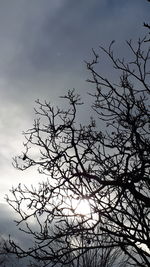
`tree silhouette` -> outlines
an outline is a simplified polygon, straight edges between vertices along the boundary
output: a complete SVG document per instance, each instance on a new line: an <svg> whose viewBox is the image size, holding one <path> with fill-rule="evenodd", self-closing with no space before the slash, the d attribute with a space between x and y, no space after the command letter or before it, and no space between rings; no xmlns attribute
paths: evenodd
<svg viewBox="0 0 150 267"><path fill-rule="evenodd" d="M20 216L17 223L20 229L33 240L33 244L28 250L22 247L10 238L11 252L21 257L29 256L40 261L42 266L52 266L56 264L63 266L79 260L86 252L90 253L97 250L118 248L129 257L128 263L132 266L150 266L150 238L149 234L150 218L150 199L149 195L150 189L150 113L149 106L150 100L149 69L150 49L145 37L134 45L131 41L127 42L130 56L128 60L116 58L113 49L114 42L106 49L101 47L102 52L109 59L113 66L114 74L110 79L106 78L99 69L99 55L93 50L93 60L85 63L91 75L88 81L92 87L89 95L93 103L91 107L92 117L87 125L80 122L80 113L84 107L80 98L74 91L68 91L67 95L61 98L67 101L69 106L65 109L55 108L48 102L42 103L38 100L36 102L38 107L35 111L36 117L32 128L25 133L26 142L24 143L25 151L20 157L13 159L16 169L24 170L34 167L38 168L39 173L46 176L47 180L40 183L37 189L34 185L30 188L19 186L11 189L12 197L7 197L7 201ZM90 214L83 214L75 209L74 202L85 200L90 204ZM81 236L82 243L77 244L74 240L78 240ZM110 236L105 240L104 235Z"/></svg>
<svg viewBox="0 0 150 267"><path fill-rule="evenodd" d="M97 240L93 241L92 242L95 247L96 248L92 250L88 250L88 246L92 243L87 240L88 239L82 240L82 235L75 238L74 237L74 242L77 246L81 248L81 250L73 251L72 250L70 246L70 252L71 253L67 254L67 258L65 266L68 267L77 267L75 266L82 267L117 267L126 267L130 266L128 262L129 257L122 253L121 249L116 247L112 247L108 248L103 246L100 250L99 247L101 241L101 244L107 242L105 241L109 242L109 237L108 235L104 235L101 240L98 237ZM36 261L29 264L30 267L40 267L42 263L39 263L39 260ZM57 262L58 261L52 261L48 266L60 266ZM83 246L87 248L83 254L82 247ZM43 266L47 266L47 263L42 261ZM62 241L62 249L64 245ZM99 231L96 233L99 234Z"/></svg>

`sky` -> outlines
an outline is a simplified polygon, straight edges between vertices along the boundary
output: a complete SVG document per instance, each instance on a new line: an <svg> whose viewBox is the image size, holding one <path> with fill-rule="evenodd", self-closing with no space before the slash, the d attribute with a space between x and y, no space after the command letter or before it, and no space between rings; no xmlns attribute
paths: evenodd
<svg viewBox="0 0 150 267"><path fill-rule="evenodd" d="M143 26L143 22L149 22L150 4L145 0L47 0L0 0L0 149L0 235L6 236L9 231L17 235L12 219L14 215L12 210L7 205L5 199L5 194L9 194L9 190L13 186L17 186L20 182L23 184L30 184L36 181L36 173L20 172L13 168L12 163L12 158L20 153L23 149L22 145L23 139L22 132L31 127L34 116L35 99L50 101L54 105L61 105L59 96L67 93L68 89L76 88L77 92L84 98L90 88L86 81L89 74L86 69L85 60L90 60L92 53L92 48L99 52L99 45L108 46L112 40L117 41L115 45L118 55L127 56L127 52L124 45L126 40L132 39L135 41L147 34L147 30ZM102 71L107 74L109 71L104 61L102 63ZM80 114L82 118L87 115ZM19 233L17 238L20 239Z"/></svg>

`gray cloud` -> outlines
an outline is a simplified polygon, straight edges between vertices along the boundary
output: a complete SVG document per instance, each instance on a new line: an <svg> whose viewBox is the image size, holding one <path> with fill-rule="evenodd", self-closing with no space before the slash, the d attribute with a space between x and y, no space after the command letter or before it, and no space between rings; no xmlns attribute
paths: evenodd
<svg viewBox="0 0 150 267"><path fill-rule="evenodd" d="M89 87L85 81L88 75L83 60L91 57L91 48L93 47L98 51L99 44L108 45L112 39L116 39L116 46L118 55L122 55L122 51L127 55L124 44L124 40L131 38L136 39L140 34L144 35L147 31L141 26L144 20L148 21L149 7L147 2L138 0L129 1L123 1L117 0L113 1L84 0L80 1L60 0L45 1L35 0L15 0L11 2L7 0L0 1L0 103L1 119L0 117L1 142L4 152L1 152L1 161L2 165L7 164L7 156L10 160L17 142L19 142L20 131L27 128L33 115L32 109L34 104L34 100L38 98L45 99L49 99L54 105L58 100L58 96L63 94L70 88L76 87L83 96ZM110 71L104 61L102 71L108 73Z"/></svg>
<svg viewBox="0 0 150 267"><path fill-rule="evenodd" d="M45 4L41 8L41 13L39 15L37 11L38 9L34 8L33 12L27 12L26 23L24 23L22 31L20 35L20 53L16 57L17 61L16 64L16 75L18 74L24 77L32 75L36 75L37 71L42 73L48 70L51 73L59 73L66 72L71 66L72 72L88 54L91 47L96 46L102 42L109 41L113 39L122 40L123 37L128 38L139 33L139 27L141 23L142 17L145 10L142 6L139 1L136 1L137 5L124 3L121 6L119 1L115 1L117 6L113 6L109 4L109 0L104 3L103 1L84 1L66 1L64 5L53 15L51 11L51 5L46 6L46 7L49 12L45 12ZM32 9L32 5L27 6ZM15 69L13 67L12 74Z"/></svg>
<svg viewBox="0 0 150 267"><path fill-rule="evenodd" d="M7 65L8 75L22 79L31 79L37 76L37 72L43 72L48 71L51 73L57 73L67 72L68 68L74 70L88 54L91 47L96 46L102 42L109 40L116 39L129 38L139 33L139 27L146 12L143 4L138 1L125 1L125 3L121 1L115 1L114 5L108 3L111 1L84 1L64 1L64 5L58 6L60 5L53 6L54 1L49 2L45 1L41 3L40 1L33 2L29 1L22 1L16 11L10 16L10 26L7 21L6 33L7 33L4 39L4 44L7 43L9 49L10 66ZM18 14L15 19L15 12ZM5 45L6 53L7 51L7 46ZM7 10L10 11L10 6Z"/></svg>
<svg viewBox="0 0 150 267"><path fill-rule="evenodd" d="M99 44L107 44L113 39L119 41L118 45L122 51L122 39L136 38L143 29L142 26L143 21L148 15L146 1L135 0L133 1L117 1L119 0L111 1L86 0L78 1L40 1L33 1L15 0L11 5L9 1L2 1L0 19L0 54L1 58L0 65L0 75L1 79L7 81L4 97L8 97L8 100L16 102L26 106L33 104L34 99L41 97L55 97L60 94L65 88L74 87L78 87L83 86L81 80L86 79L84 68L83 60L88 58L92 47L97 48ZM80 76L80 82L77 81Z"/></svg>

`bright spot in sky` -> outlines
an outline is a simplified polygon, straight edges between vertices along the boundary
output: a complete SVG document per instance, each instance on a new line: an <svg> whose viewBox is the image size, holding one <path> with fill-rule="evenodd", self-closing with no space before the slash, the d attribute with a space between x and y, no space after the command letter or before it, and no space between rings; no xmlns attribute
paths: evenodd
<svg viewBox="0 0 150 267"><path fill-rule="evenodd" d="M91 210L89 202L86 200L74 200L73 203L73 209L74 209L76 214L82 215L86 216L87 214L87 216L91 214Z"/></svg>

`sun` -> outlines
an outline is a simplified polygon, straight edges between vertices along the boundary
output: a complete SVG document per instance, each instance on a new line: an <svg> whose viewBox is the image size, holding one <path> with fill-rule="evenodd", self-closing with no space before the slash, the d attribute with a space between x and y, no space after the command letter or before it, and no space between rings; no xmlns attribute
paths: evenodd
<svg viewBox="0 0 150 267"><path fill-rule="evenodd" d="M82 198L82 195L79 199L79 196L69 194L59 201L61 202L60 206L62 211L63 211L63 214L69 218L75 219L80 221L80 218L82 221L84 217L85 222L86 221L94 223L96 220L97 222L98 217L97 213L93 210L95 210L95 204L93 200L88 198L89 199Z"/></svg>
<svg viewBox="0 0 150 267"><path fill-rule="evenodd" d="M77 215L84 216L90 216L91 214L91 210L90 203L86 200L80 199L82 200L74 200L72 204L74 210Z"/></svg>
<svg viewBox="0 0 150 267"><path fill-rule="evenodd" d="M76 199L75 197L69 196L71 197L67 197L65 201L63 203L63 211L70 216L79 216L83 217L81 216L91 217L91 204L89 200L85 199Z"/></svg>

